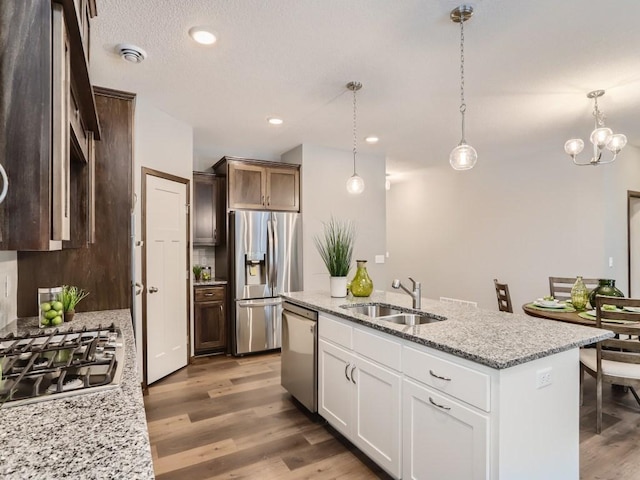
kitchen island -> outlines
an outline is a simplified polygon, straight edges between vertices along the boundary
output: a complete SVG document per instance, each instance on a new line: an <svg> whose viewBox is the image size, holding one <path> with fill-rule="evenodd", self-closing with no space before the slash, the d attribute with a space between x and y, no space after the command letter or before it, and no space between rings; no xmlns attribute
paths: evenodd
<svg viewBox="0 0 640 480"><path fill-rule="evenodd" d="M144 406L136 365L136 356L130 310L111 310L76 314L72 322L66 323L59 329L104 326L112 324L121 329L125 344L125 359L120 386L108 391L89 393L13 407L0 407L0 479L48 479L57 478L80 479L149 479L154 477ZM18 320L1 330L2 335L38 330L36 318Z"/></svg>
<svg viewBox="0 0 640 480"><path fill-rule="evenodd" d="M410 296L389 292L377 292L366 298L331 298L327 292L298 292L282 294L286 301L318 312L317 356L318 384L318 413L355 445L395 478L504 479L532 480L542 478L579 479L579 347L613 336L610 331L424 299L420 310L412 309ZM351 307L359 303L375 303L394 306L444 320L417 325L398 324L361 314Z"/></svg>

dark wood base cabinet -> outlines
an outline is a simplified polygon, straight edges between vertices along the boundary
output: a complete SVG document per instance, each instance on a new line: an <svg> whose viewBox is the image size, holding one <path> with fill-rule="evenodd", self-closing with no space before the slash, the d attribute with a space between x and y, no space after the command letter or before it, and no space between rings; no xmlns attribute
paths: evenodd
<svg viewBox="0 0 640 480"><path fill-rule="evenodd" d="M195 287L194 298L194 351L195 355L199 355L224 352L226 348L226 286Z"/></svg>

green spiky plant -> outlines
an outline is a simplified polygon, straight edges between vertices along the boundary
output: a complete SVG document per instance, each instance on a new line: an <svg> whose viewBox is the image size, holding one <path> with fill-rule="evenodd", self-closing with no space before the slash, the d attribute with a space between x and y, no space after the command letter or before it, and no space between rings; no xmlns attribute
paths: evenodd
<svg viewBox="0 0 640 480"><path fill-rule="evenodd" d="M353 222L349 220L344 221L336 220L332 216L328 223L323 222L324 230L322 235L313 237L317 249L331 277L346 277L350 271L355 237L355 228Z"/></svg>
<svg viewBox="0 0 640 480"><path fill-rule="evenodd" d="M74 311L77 304L87 296L89 295L89 292L86 292L82 289L75 286L63 285L62 288L62 292L59 296L59 301L63 304L63 308L64 312Z"/></svg>

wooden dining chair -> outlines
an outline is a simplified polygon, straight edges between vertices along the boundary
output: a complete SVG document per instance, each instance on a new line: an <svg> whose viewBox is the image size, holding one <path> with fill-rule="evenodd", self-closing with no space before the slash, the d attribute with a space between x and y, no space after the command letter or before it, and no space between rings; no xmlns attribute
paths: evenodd
<svg viewBox="0 0 640 480"><path fill-rule="evenodd" d="M602 384L606 382L628 387L639 404L640 400L636 389L640 389L640 342L637 336L640 329L640 313L635 313L624 311L609 311L602 309L602 305L615 305L619 310L625 307L631 307L640 308L640 299L609 297L596 295L596 327L612 331L617 334L615 338L598 342L595 349L591 348L584 348L580 350L580 396L582 404L583 390L583 376L585 371L596 379L596 432L600 435L602 427ZM634 324L626 323L604 323L608 320L639 322Z"/></svg>
<svg viewBox="0 0 640 480"><path fill-rule="evenodd" d="M553 277L549 276L549 287L550 295L560 301L571 299L571 290L576 281L577 277ZM589 291L593 290L599 283L598 279L591 279L583 278L583 282Z"/></svg>
<svg viewBox="0 0 640 480"><path fill-rule="evenodd" d="M513 310L508 284L504 283L499 283L497 279L494 279L494 283L498 302L499 311L513 313Z"/></svg>

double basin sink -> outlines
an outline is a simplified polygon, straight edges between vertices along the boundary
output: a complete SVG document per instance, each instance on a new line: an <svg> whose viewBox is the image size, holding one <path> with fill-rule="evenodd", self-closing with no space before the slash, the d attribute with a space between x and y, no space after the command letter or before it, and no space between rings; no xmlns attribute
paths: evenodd
<svg viewBox="0 0 640 480"><path fill-rule="evenodd" d="M364 303L362 304L353 304L343 305L340 307L346 309L351 312L361 314L370 317L396 324L412 326L437 322L447 318L423 312L419 313L405 308L378 303Z"/></svg>

